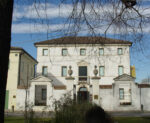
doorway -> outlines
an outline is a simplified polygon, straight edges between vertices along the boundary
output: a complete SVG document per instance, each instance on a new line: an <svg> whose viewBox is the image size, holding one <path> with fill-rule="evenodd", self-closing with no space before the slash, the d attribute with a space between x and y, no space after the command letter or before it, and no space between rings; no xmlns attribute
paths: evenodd
<svg viewBox="0 0 150 123"><path fill-rule="evenodd" d="M85 102L89 101L89 93L86 87L81 87L78 92L78 102Z"/></svg>

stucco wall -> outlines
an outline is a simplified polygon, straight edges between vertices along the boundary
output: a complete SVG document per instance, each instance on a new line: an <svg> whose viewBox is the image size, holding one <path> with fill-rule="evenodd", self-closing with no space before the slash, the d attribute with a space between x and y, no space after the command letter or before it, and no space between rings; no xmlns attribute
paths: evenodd
<svg viewBox="0 0 150 123"><path fill-rule="evenodd" d="M28 83L29 85L29 80L34 77L34 65L37 63L31 59L27 54L25 54L21 55L20 73L21 73L20 76L20 85L23 86L27 86Z"/></svg>
<svg viewBox="0 0 150 123"><path fill-rule="evenodd" d="M17 87L19 83L23 83L23 84L20 85L25 85L24 83L27 83L27 79L31 79L31 75L33 78L34 72L34 64L36 64L36 62L25 53L22 54L22 50L12 50L10 51L9 60L9 65L7 81L7 86L6 90L10 91L9 92L8 107L9 110L13 108L11 107L14 106L15 111L16 109L16 105L17 107L16 103L17 93L18 93L17 91ZM20 71L20 75L19 77L19 73Z"/></svg>
<svg viewBox="0 0 150 123"><path fill-rule="evenodd" d="M111 111L113 110L113 103L114 105L113 100L113 89L100 89L99 91L100 99L99 103L102 108L104 108L104 110Z"/></svg>
<svg viewBox="0 0 150 123"><path fill-rule="evenodd" d="M150 88L141 88L141 104L143 104L143 110L148 111L150 111ZM139 89L140 91L140 88Z"/></svg>
<svg viewBox="0 0 150 123"><path fill-rule="evenodd" d="M8 103L8 109L12 109L12 107L13 105L15 109L16 107L16 92L18 80L19 63L19 52L10 52L9 59L9 67L8 71L7 84L6 90L10 91L9 92Z"/></svg>
<svg viewBox="0 0 150 123"><path fill-rule="evenodd" d="M68 69L70 64L72 67L73 72L72 76L76 77L75 78L75 81L78 81L78 77L77 79L78 73L78 63L84 60L87 64L88 68L88 76L94 76L93 73L94 67L95 65L100 66L105 66L105 74L103 78L102 76L99 82L102 84L110 84L114 82L113 79L114 77L118 76L118 66L120 65L124 66L124 73L130 74L130 63L129 50L129 46L122 46L124 45L118 46L103 46L99 45L95 46L81 45L80 46L76 45L68 45L63 46L58 46L37 47L37 61L39 62L37 66L37 73L41 73L42 71L42 66L48 66L48 72L50 77L55 81L60 81L64 83L65 85L65 77L61 77L61 67L63 66L67 66ZM85 48L86 50L86 55L84 56L80 56L80 48ZM42 49L49 49L48 56L42 56ZM62 48L67 48L68 52L68 55L66 56L62 56ZM123 48L123 55L118 55L117 52L117 48ZM103 48L102 47L104 48L104 55L102 56L99 55L99 48Z"/></svg>
<svg viewBox="0 0 150 123"><path fill-rule="evenodd" d="M113 110L116 111L127 111L131 110L129 111L133 111L136 110L134 111L140 110L140 104L139 95L139 91L137 85L132 81L118 81L115 83L114 90L114 106ZM131 105L120 105L119 92L119 85L122 84L130 84L131 94Z"/></svg>
<svg viewBox="0 0 150 123"><path fill-rule="evenodd" d="M19 110L24 111L25 107L26 91L25 89L17 89L17 100L16 98L17 105L16 110Z"/></svg>

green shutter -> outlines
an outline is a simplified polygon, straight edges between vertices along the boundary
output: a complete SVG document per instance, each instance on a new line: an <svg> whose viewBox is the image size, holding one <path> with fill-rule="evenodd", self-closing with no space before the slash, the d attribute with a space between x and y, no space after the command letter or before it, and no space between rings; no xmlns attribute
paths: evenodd
<svg viewBox="0 0 150 123"><path fill-rule="evenodd" d="M8 109L9 97L9 92L10 91L6 90L5 101L5 109Z"/></svg>

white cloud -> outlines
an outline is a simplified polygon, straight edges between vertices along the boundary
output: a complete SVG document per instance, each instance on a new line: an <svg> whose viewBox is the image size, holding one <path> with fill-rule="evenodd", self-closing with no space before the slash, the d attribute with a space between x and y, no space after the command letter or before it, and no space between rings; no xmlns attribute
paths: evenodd
<svg viewBox="0 0 150 123"><path fill-rule="evenodd" d="M25 21L22 23L18 23L19 18L20 19L24 18L28 19L32 19L36 21L40 18L47 20L48 19L49 20L55 18L64 17L62 18L67 18L70 14L72 10L72 5L70 4L62 4L60 7L56 5L48 3L46 4L40 3L42 4L23 5L22 6L16 5L13 16L13 21L17 23L12 25L12 32L15 33L36 33L43 32L41 33L56 31L59 29L62 29L64 25L62 24L49 24L49 26L46 25L48 24L30 23L30 24ZM117 6L115 10L111 4L107 4L104 6L100 8L96 5L94 5L94 9L99 15L101 23L99 23L99 19L97 22L95 16L93 13L93 11L89 4L87 4L86 9L85 11L87 16L92 23L94 22L96 26L98 26L102 27L95 30L99 33L104 33L104 29L105 31L112 18L114 18L115 14L115 12L119 13L120 11L120 5L117 9ZM150 17L150 6L148 9L147 6L142 6L144 7L140 8L140 11L142 14ZM111 27L107 33L112 34L121 32L120 31L118 27L118 29L113 27ZM83 24L81 33L88 33L88 31L89 31L85 25L84 26ZM145 33L149 33L150 30L148 25L144 27L143 30ZM132 12L128 11L128 13L131 13L132 17L130 18L134 18L138 15ZM80 10L81 5L79 5L77 9L79 12ZM66 29L68 25L65 25L65 27ZM100 24L96 25L98 21L98 23ZM128 30L129 32L132 30ZM136 32L140 32L139 30Z"/></svg>
<svg viewBox="0 0 150 123"><path fill-rule="evenodd" d="M26 33L46 33L59 32L60 30L65 31L69 26L73 26L70 24L71 25L67 24L53 24L49 25L45 24L33 23L28 24L26 23L22 23L18 24L13 24L12 27L12 33L19 33L17 34ZM130 29L126 30L121 29L116 27L111 26L107 32L107 34L126 34L132 32L134 31ZM79 34L83 35L88 34L89 34L89 30L87 26L88 25L82 25ZM102 26L104 27L95 28L95 32L98 34L104 34L104 32L108 26ZM147 27L146 24L143 28L143 33L150 33L150 29L148 25ZM137 32L135 33L139 33L141 32L140 29L137 28L135 31ZM68 32L71 33L75 33L73 32Z"/></svg>
<svg viewBox="0 0 150 123"><path fill-rule="evenodd" d="M66 26L70 26L68 24L64 25L65 24L53 24L49 25L45 24L33 23L28 24L26 23L22 23L18 24L12 24L12 33L44 33L49 32L49 33L51 32L58 31L62 29L66 29L68 27Z"/></svg>
<svg viewBox="0 0 150 123"><path fill-rule="evenodd" d="M68 17L72 9L72 6L68 4L62 4L60 7L56 5L50 4L34 4L27 6L28 5L17 6L14 8L13 19L13 21L17 21L15 20L20 19L24 17L24 18L33 19L41 18L44 19L48 19L61 17L65 18Z"/></svg>

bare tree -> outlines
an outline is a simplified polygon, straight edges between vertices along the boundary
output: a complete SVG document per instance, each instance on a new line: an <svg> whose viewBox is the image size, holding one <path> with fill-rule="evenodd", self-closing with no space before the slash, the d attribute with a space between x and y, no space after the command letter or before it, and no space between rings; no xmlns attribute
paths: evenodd
<svg viewBox="0 0 150 123"><path fill-rule="evenodd" d="M74 32L74 34L76 34L82 30L84 29L89 31L90 34L95 36L98 35L103 35L107 37L107 34L109 34L109 32L113 32L114 34L125 35L123 36L128 35L136 37L135 43L139 41L141 41L141 39L143 35L143 29L147 26L150 21L150 13L145 11L149 10L149 8L147 7L143 7L142 2L143 1L137 0L88 0L71 0L72 2L72 11L68 19L68 23L70 24L70 28L68 28L67 32ZM62 0L62 4L63 3L69 0Z"/></svg>
<svg viewBox="0 0 150 123"><path fill-rule="evenodd" d="M71 12L69 17L66 22L66 24L68 24L67 28L64 32L63 28L64 35L73 35L75 36L82 31L88 31L89 35L96 36L102 35L106 37L109 32L112 32L118 34L125 35L134 36L134 42L136 43L141 41L143 34L143 29L149 24L150 20L150 13L148 12L149 8L145 7L142 6L142 0L137 0L139 1L133 0L60 0L61 2L60 6L64 3L70 3L71 1L72 7ZM0 117L2 123L4 122L4 107L5 93L7 77L8 63L10 47L11 35L12 11L13 13L13 0L0 0L0 19L1 17L0 24L1 29L0 38L1 36L0 47L0 80L1 84L0 89L1 100L0 107ZM43 8L46 12L47 7L46 3L51 1L49 0L45 0L45 7ZM34 5L36 6L34 6L36 10L39 17L40 19L40 16L38 12L38 8L37 4ZM33 3L40 3L40 0L32 0L35 2ZM47 26L49 24L49 20L48 22Z"/></svg>

